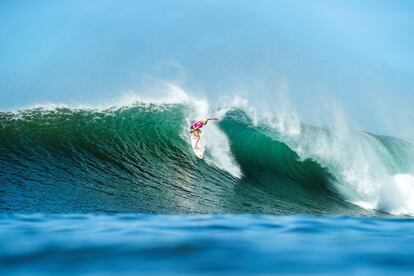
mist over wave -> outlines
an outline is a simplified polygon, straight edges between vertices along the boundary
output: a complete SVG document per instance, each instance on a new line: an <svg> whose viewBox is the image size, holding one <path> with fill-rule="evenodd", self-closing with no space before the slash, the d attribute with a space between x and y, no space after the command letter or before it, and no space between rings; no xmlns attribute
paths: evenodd
<svg viewBox="0 0 414 276"><path fill-rule="evenodd" d="M140 212L167 213L257 213L286 214L293 213L364 214L383 212L400 215L414 215L414 181L414 149L412 143L397 138L381 136L352 129L339 117L334 129L303 124L287 104L273 114L255 109L245 101L231 102L217 108L210 107L207 100L192 97L177 86L171 86L169 94L159 100L130 96L110 105L73 107L62 105L39 106L12 112L0 112L0 181L2 189L0 196L2 211L23 212ZM189 141L188 126L192 119L204 118L209 115L218 115L218 123L209 123L203 130L202 142L206 145L206 160L198 160L193 154Z"/></svg>

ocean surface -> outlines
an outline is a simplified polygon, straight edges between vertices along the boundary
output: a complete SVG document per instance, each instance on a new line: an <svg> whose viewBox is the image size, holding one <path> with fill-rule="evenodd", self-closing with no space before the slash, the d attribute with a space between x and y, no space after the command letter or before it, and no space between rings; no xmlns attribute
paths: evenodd
<svg viewBox="0 0 414 276"><path fill-rule="evenodd" d="M307 216L221 215L189 215L185 216L167 215L69 215L34 214L30 215L2 215L0 222L0 267L3 275L34 275L115 274L186 274L197 275L201 274L224 275L277 274L275 273L297 275L309 274L340 275L386 275L411 274L414 269L414 220L410 218L356 217L339 216L333 217Z"/></svg>
<svg viewBox="0 0 414 276"><path fill-rule="evenodd" d="M43 106L0 113L0 272L5 275L106 274L114 273L177 274L249 274L254 273L374 275L411 274L414 270L414 220L414 149L412 141L350 129L339 125L335 128L319 127L299 122L296 118L257 113L245 105L231 105L210 111L205 103L182 97L178 100L166 102L141 101L117 106L97 107ZM188 130L191 119L204 117L211 113L220 118L204 127L201 141L206 150L205 160L197 159L191 149Z"/></svg>

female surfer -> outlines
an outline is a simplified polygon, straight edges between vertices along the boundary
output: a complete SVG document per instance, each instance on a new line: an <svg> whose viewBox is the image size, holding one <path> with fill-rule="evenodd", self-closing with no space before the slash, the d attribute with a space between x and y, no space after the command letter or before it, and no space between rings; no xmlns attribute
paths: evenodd
<svg viewBox="0 0 414 276"><path fill-rule="evenodd" d="M209 120L219 120L216 118L207 118L204 120L196 121L191 125L190 132L193 135L197 138L197 140L195 144L195 148L198 148L198 144L200 140L201 128L208 123Z"/></svg>

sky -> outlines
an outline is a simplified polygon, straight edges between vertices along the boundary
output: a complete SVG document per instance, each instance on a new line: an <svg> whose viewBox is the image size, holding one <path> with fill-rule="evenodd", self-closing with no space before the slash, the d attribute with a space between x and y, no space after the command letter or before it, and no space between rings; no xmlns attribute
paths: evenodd
<svg viewBox="0 0 414 276"><path fill-rule="evenodd" d="M139 94L148 92L158 82L172 82L201 97L206 97L216 104L239 94L254 104L275 110L282 105L277 96L282 87L305 120L316 121L328 114L326 110L331 106L339 106L358 127L378 133L414 138L413 120L414 88L414 3L410 1L321 1L317 0L277 1L138 1L79 0L45 1L1 0L0 8L0 110L12 110L43 103L92 104L106 103L129 91Z"/></svg>

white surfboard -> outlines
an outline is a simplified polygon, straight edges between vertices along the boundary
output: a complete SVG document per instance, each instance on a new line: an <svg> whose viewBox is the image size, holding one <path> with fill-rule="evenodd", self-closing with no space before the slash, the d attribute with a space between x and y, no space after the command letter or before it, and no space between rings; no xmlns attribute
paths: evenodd
<svg viewBox="0 0 414 276"><path fill-rule="evenodd" d="M195 154L199 159L203 159L205 150L203 145L201 145L201 139L199 143L198 142L198 147L195 146L197 141L197 137L190 133L191 141L192 148Z"/></svg>

